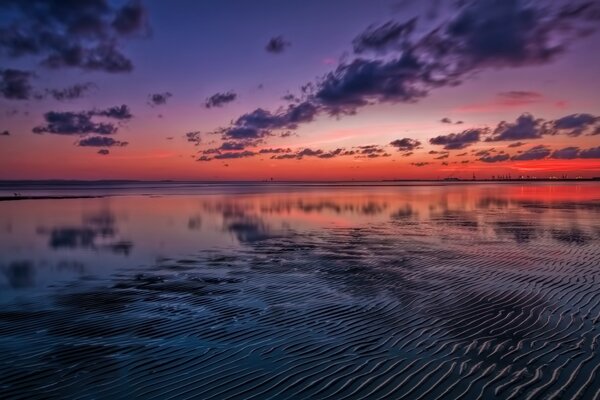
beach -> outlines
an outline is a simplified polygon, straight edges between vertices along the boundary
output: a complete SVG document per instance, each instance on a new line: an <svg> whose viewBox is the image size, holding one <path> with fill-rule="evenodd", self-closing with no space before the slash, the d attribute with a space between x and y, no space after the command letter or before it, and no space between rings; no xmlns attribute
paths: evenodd
<svg viewBox="0 0 600 400"><path fill-rule="evenodd" d="M551 398L591 399L600 397L600 183L492 183L476 184L336 186L268 185L172 186L76 189L22 191L30 199L0 202L0 398L47 398L358 399Z"/></svg>

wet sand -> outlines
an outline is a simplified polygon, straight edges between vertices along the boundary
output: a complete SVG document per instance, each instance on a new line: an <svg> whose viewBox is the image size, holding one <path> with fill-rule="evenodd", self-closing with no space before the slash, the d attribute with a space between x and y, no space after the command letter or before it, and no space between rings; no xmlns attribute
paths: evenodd
<svg viewBox="0 0 600 400"><path fill-rule="evenodd" d="M4 306L0 314L0 396L4 398L145 398L260 399L264 398L359 399L488 399L596 399L600 394L600 208L595 200L541 202L487 197L478 200L479 213L447 206L422 219L411 205L388 210L388 202L363 203L355 211L369 216L390 211L385 222L371 220L358 224L270 233L259 222L239 218L241 208L221 207L244 245L234 250L209 249L182 256L160 258L150 265L132 265L104 279L89 278L86 285L58 285L47 304L32 299ZM336 202L314 204L304 200L304 210L338 210L336 216L349 206ZM507 212L505 200L516 207Z"/></svg>

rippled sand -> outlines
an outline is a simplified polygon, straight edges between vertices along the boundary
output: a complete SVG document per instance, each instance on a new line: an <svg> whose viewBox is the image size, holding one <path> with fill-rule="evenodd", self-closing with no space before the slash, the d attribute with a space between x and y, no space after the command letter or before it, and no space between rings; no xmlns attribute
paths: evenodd
<svg viewBox="0 0 600 400"><path fill-rule="evenodd" d="M199 210L220 215L219 224L237 240L238 246L214 246L115 269L105 276L82 273L78 279L54 283L48 292L10 297L0 312L0 398L65 398L338 399L479 399L594 399L600 397L600 210L597 186L582 189L589 195L570 195L569 187L560 195L497 195L442 191L429 202L404 192L374 199L364 194L315 198L277 197L203 199ZM25 282L23 269L2 259L5 282ZM210 216L201 213L189 219L187 228L201 239L210 232L199 228ZM317 224L280 223L300 219L321 218ZM84 250L100 252L95 235ZM52 233L40 230L37 234L52 244Z"/></svg>

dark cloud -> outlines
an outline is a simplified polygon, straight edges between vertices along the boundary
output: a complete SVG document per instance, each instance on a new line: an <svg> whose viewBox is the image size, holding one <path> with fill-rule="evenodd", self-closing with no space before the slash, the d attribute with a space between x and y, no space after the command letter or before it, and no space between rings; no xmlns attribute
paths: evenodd
<svg viewBox="0 0 600 400"><path fill-rule="evenodd" d="M521 161L538 160L543 159L547 157L551 154L551 150L547 147L543 145L538 145L512 157L511 160L517 161Z"/></svg>
<svg viewBox="0 0 600 400"><path fill-rule="evenodd" d="M260 154L275 154L290 153L292 150L289 148L265 148L265 149L258 150Z"/></svg>
<svg viewBox="0 0 600 400"><path fill-rule="evenodd" d="M465 0L456 3L458 7L452 17L442 21L431 29L415 29L416 19L405 23L389 22L379 27L371 26L354 40L355 51L361 55L341 62L335 69L314 82L303 86L303 107L310 107L310 118L305 118L290 126L276 118L269 118L268 127L240 124L221 130L226 137L229 130L239 136L258 138L270 134L270 130L295 129L299 123L312 122L317 114L342 115L355 113L358 108L377 103L413 103L428 95L431 90L460 84L480 71L499 68L511 68L547 64L566 51L572 42L596 29L600 5L595 2L585 3L581 6L560 5L541 2L533 3L517 0ZM510 140L510 132L503 134L499 132L490 140ZM522 99L526 92L513 91L506 95L513 97L518 96ZM365 58L363 54L373 50L378 57ZM260 111L272 117L279 114L258 109L250 114Z"/></svg>
<svg viewBox="0 0 600 400"><path fill-rule="evenodd" d="M168 92L164 92L162 93L156 93L148 95L148 104L152 106L158 106L166 104L169 98L173 96L172 93Z"/></svg>
<svg viewBox="0 0 600 400"><path fill-rule="evenodd" d="M147 13L140 1L132 1L119 9L112 23L113 28L122 35L130 35L144 29L147 25Z"/></svg>
<svg viewBox="0 0 600 400"><path fill-rule="evenodd" d="M5 131L0 131L0 136L9 136L12 134L7 130L3 130Z"/></svg>
<svg viewBox="0 0 600 400"><path fill-rule="evenodd" d="M221 129L214 132L221 134L224 140L249 140L262 138L266 136L271 135L273 130L282 129L295 129L300 123L312 121L319 110L312 104L308 102L303 102L298 104L291 104L287 107L273 113L260 108L239 117L230 127Z"/></svg>
<svg viewBox="0 0 600 400"><path fill-rule="evenodd" d="M132 62L119 51L119 41L126 36L147 31L146 13L140 2L134 1L119 5L107 0L77 1L61 1L31 0L25 1L8 0L0 2L0 10L5 17L0 24L0 51L9 57L14 58L26 56L40 57L42 65L51 68L74 67L87 70L99 70L114 73L131 71L133 67Z"/></svg>
<svg viewBox="0 0 600 400"><path fill-rule="evenodd" d="M580 150L578 147L568 147L558 150L556 150L552 153L550 157L556 159L573 159L578 158Z"/></svg>
<svg viewBox="0 0 600 400"><path fill-rule="evenodd" d="M526 143L518 141L518 142L511 143L507 146L510 148L514 148L519 147L526 144Z"/></svg>
<svg viewBox="0 0 600 400"><path fill-rule="evenodd" d="M590 128L600 121L600 117L589 114L581 113L583 114L575 114L569 115L553 121L552 125L554 129L565 132L568 136L578 136L585 132L589 128ZM596 129L600 128L600 123L596 128Z"/></svg>
<svg viewBox="0 0 600 400"><path fill-rule="evenodd" d="M515 123L509 123L505 121L500 122L493 132L492 136L487 138L486 141L509 141L527 139L534 139L542 137L545 132L545 128L542 119L536 119L530 114L523 114L518 117Z"/></svg>
<svg viewBox="0 0 600 400"><path fill-rule="evenodd" d="M96 110L91 112L91 115L101 116L120 120L124 120L131 119L133 116L130 111L128 106L124 104L120 106L114 106L104 110Z"/></svg>
<svg viewBox="0 0 600 400"><path fill-rule="evenodd" d="M362 53L367 51L384 52L392 49L397 50L401 50L410 45L409 39L417 24L417 18L414 18L404 23L399 23L390 21L380 26L371 26L357 37L353 40L353 48L356 53Z"/></svg>
<svg viewBox="0 0 600 400"><path fill-rule="evenodd" d="M332 158L333 158L341 154L345 150L341 148L337 148L337 149L319 154L317 157L325 159Z"/></svg>
<svg viewBox="0 0 600 400"><path fill-rule="evenodd" d="M221 107L228 103L233 102L237 98L237 94L232 91L222 93L217 93L206 99L205 106L206 108Z"/></svg>
<svg viewBox="0 0 600 400"><path fill-rule="evenodd" d="M518 140L531 139L537 139L547 135L551 135L563 133L569 136L578 136L588 131L593 134L592 130L600 127L600 117L589 114L574 114L550 121L539 118L535 118L531 114L525 113L518 117L514 123L509 123L505 121L500 122L494 130L491 136L485 139L489 142L498 141L510 141L515 140L519 141L508 146L513 147L517 147L521 142Z"/></svg>
<svg viewBox="0 0 600 400"><path fill-rule="evenodd" d="M47 89L46 94L52 97L58 101L63 101L77 99L83 97L87 91L88 91L97 85L90 82L86 83L78 84L62 89Z"/></svg>
<svg viewBox="0 0 600 400"><path fill-rule="evenodd" d="M102 110L97 110L74 112L59 112L51 111L44 114L45 125L34 127L32 131L39 134L43 133L47 133L67 135L79 135L93 133L105 135L116 133L118 129L113 123L99 122L95 122L91 119L98 116L120 120L124 120L132 118L129 108L125 105L117 106Z"/></svg>
<svg viewBox="0 0 600 400"><path fill-rule="evenodd" d="M480 141L480 137L485 133L483 130L477 129L471 129L458 133L453 133L446 135L441 135L436 137L429 140L430 143L434 145L443 145L445 150L451 150L462 149L467 147L474 143Z"/></svg>
<svg viewBox="0 0 600 400"><path fill-rule="evenodd" d="M410 164L417 167L421 167L431 164L428 162L414 162L416 163L412 163Z"/></svg>
<svg viewBox="0 0 600 400"><path fill-rule="evenodd" d="M333 150L328 151L320 149L305 148L292 153L290 149L275 149L276 151L268 151L275 154L270 159L280 160L285 159L302 159L305 157L315 157L324 159L328 159L333 158L339 156L352 155L357 153L354 152L350 153L346 151L342 148L338 148Z"/></svg>
<svg viewBox="0 0 600 400"><path fill-rule="evenodd" d="M251 151L244 151L240 152L229 152L217 154L214 157L214 159L234 159L251 157L256 155L256 153Z"/></svg>
<svg viewBox="0 0 600 400"><path fill-rule="evenodd" d="M201 132L199 131L191 131L186 133L185 134L186 140L189 142L194 143L197 147L201 142Z"/></svg>
<svg viewBox="0 0 600 400"><path fill-rule="evenodd" d="M599 159L600 157L600 145L599 147L589 148L591 149L582 150L579 154L579 158L588 159Z"/></svg>
<svg viewBox="0 0 600 400"><path fill-rule="evenodd" d="M283 52L284 52L287 47L291 46L290 42L285 40L282 36L278 36L271 38L265 47L265 50L270 53L275 54L279 54Z"/></svg>
<svg viewBox="0 0 600 400"><path fill-rule="evenodd" d="M32 96L33 90L30 81L35 75L34 73L15 69L5 69L0 71L0 92L3 98L14 100L27 100ZM1 42L1 35L0 40Z"/></svg>
<svg viewBox="0 0 600 400"><path fill-rule="evenodd" d="M567 147L562 149L554 151L550 156L550 158L557 159L596 159L600 158L600 147L591 148L582 150L577 147Z"/></svg>
<svg viewBox="0 0 600 400"><path fill-rule="evenodd" d="M313 96L314 102L322 105L324 110L332 115L349 114L355 113L357 108L371 104L389 102L414 102L427 94L422 81L422 74L426 73L422 64L412 53L408 52L397 59L390 61L356 59L348 63L340 64L335 71L329 73L317 83L317 87Z"/></svg>
<svg viewBox="0 0 600 400"><path fill-rule="evenodd" d="M110 154L110 151L107 149L102 149L98 150L97 154L102 155L106 155Z"/></svg>
<svg viewBox="0 0 600 400"><path fill-rule="evenodd" d="M225 142L223 143L222 143L219 149L220 150L230 151L233 150L233 151L242 150L247 146L244 142Z"/></svg>
<svg viewBox="0 0 600 400"><path fill-rule="evenodd" d="M451 124L452 122L450 118L446 117L445 117L441 119L440 122L446 124Z"/></svg>
<svg viewBox="0 0 600 400"><path fill-rule="evenodd" d="M120 141L114 139L110 137L102 136L90 136L92 137L87 137L78 141L77 146L84 147L123 147L128 145L128 142Z"/></svg>
<svg viewBox="0 0 600 400"><path fill-rule="evenodd" d="M511 157L507 154L498 154L494 155L487 155L480 158L479 160L483 162L489 163L493 163L506 161Z"/></svg>
<svg viewBox="0 0 600 400"><path fill-rule="evenodd" d="M404 138L402 139L398 139L391 142L390 145L398 149L398 151L411 151L416 149L420 147L421 146L421 142L417 140L409 138Z"/></svg>

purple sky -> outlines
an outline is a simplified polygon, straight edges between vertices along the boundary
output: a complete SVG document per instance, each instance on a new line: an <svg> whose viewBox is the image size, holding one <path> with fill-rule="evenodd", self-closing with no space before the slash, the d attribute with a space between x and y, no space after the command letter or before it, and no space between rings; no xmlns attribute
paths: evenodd
<svg viewBox="0 0 600 400"><path fill-rule="evenodd" d="M116 178L159 179L357 179L424 178L479 175L483 177L503 174L600 176L600 106L599 1L564 2L495 0L468 1L459 7L452 2L426 1L143 1L19 1L3 2L0 8L0 179L93 179Z"/></svg>

